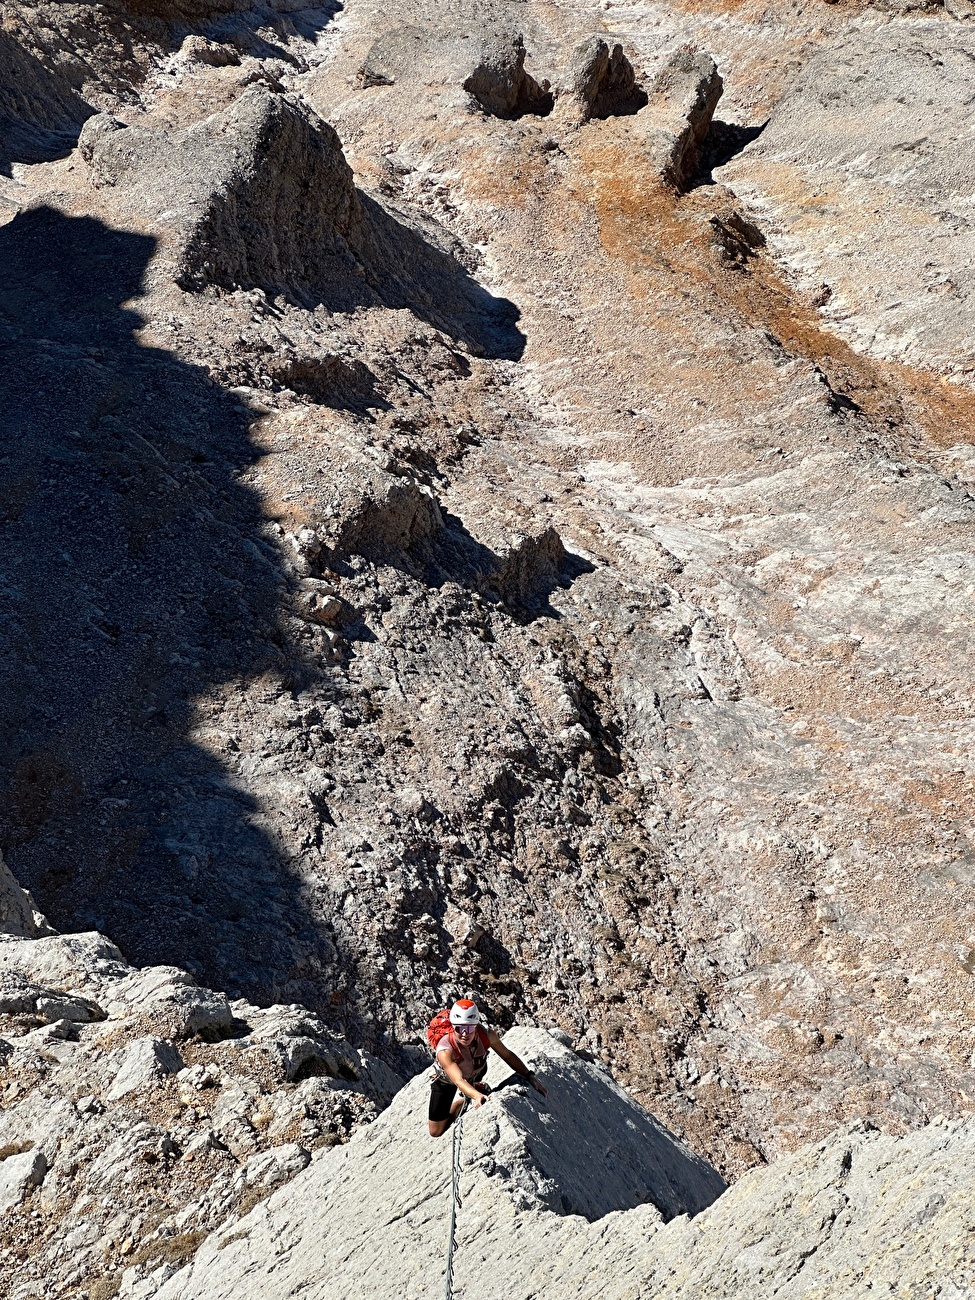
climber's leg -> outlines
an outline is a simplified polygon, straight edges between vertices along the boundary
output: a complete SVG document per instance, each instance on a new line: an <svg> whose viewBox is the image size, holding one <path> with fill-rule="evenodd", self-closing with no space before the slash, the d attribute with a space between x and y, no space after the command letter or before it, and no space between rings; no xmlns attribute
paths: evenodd
<svg viewBox="0 0 975 1300"><path fill-rule="evenodd" d="M457 1090L455 1086L444 1080L436 1080L431 1086L431 1091L428 1115L429 1125L429 1132L432 1137L438 1137L447 1131L461 1106L464 1098L456 1096Z"/></svg>

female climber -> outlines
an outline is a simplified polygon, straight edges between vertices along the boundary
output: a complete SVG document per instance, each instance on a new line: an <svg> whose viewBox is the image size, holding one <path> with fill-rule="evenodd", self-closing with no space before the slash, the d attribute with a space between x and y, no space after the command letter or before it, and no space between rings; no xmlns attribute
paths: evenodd
<svg viewBox="0 0 975 1300"><path fill-rule="evenodd" d="M474 1001L463 999L454 1003L448 1014L438 1013L427 1032L436 1055L429 1107L429 1134L437 1138L447 1130L463 1104L464 1097L476 1108L482 1105L490 1088L482 1081L487 1069L488 1050L493 1050L544 1098L548 1091L519 1057L504 1046L498 1034L484 1025L479 1011ZM459 1089L462 1097L455 1097Z"/></svg>

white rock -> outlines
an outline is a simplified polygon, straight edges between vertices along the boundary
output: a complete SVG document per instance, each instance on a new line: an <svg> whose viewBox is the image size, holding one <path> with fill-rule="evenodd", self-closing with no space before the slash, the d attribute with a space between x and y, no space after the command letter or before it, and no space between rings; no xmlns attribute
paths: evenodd
<svg viewBox="0 0 975 1300"><path fill-rule="evenodd" d="M136 1012L144 1016L148 1015L165 1027L165 1032L176 1037L201 1037L208 1040L224 1038L233 1024L233 1012L226 996L197 986L187 972L171 967L150 967L127 975L114 986L108 1008L112 1016L123 1017Z"/></svg>
<svg viewBox="0 0 975 1300"><path fill-rule="evenodd" d="M966 1252L971 1213L970 1185L975 1171L975 1122L955 1121L900 1138L887 1137L867 1125L854 1126L764 1169L754 1170L721 1196L722 1181L604 1075L543 1031L519 1030L505 1038L551 1088L547 1104L523 1087L503 1087L507 1066L493 1066L494 1096L464 1120L455 1294L487 1300L748 1300L859 1300L865 1293L969 1296L971 1272ZM419 1075L375 1123L359 1131L347 1145L321 1154L303 1172L245 1217L225 1224L159 1292L159 1300L288 1300L298 1294L390 1300L441 1293L450 1196L451 1141L431 1141L426 1132L427 1079Z"/></svg>
<svg viewBox="0 0 975 1300"><path fill-rule="evenodd" d="M38 997L37 1004L37 1014L50 1023L60 1020L82 1023L103 1019L104 1014L99 1006L90 1000L77 996L62 996Z"/></svg>
<svg viewBox="0 0 975 1300"><path fill-rule="evenodd" d="M96 932L84 932L61 936L46 932L36 939L10 940L0 944L0 972L14 972L27 979L50 988L76 988L101 985L105 980L117 979L129 971L118 948L104 936Z"/></svg>
<svg viewBox="0 0 975 1300"><path fill-rule="evenodd" d="M199 1064L180 1071L177 1077L177 1084L181 1100L188 1105L195 1103L201 1091L218 1086L221 1078L221 1071L214 1063L205 1064Z"/></svg>
<svg viewBox="0 0 975 1300"><path fill-rule="evenodd" d="M184 1063L176 1047L168 1041L154 1038L142 1038L134 1041L121 1051L112 1054L110 1065L114 1070L114 1079L106 1094L107 1101L116 1101L134 1091L157 1086L167 1075L176 1074L184 1068Z"/></svg>
<svg viewBox="0 0 975 1300"><path fill-rule="evenodd" d="M30 1188L40 1186L49 1167L42 1151L30 1150L22 1153L11 1155L0 1162L0 1212L8 1211L21 1203Z"/></svg>
<svg viewBox="0 0 975 1300"><path fill-rule="evenodd" d="M271 1188L289 1180L306 1168L310 1161L311 1157L307 1149L298 1144L289 1143L252 1157L246 1164L237 1176L248 1187Z"/></svg>
<svg viewBox="0 0 975 1300"><path fill-rule="evenodd" d="M29 892L21 888L0 855L0 938L7 936L23 939L34 938L55 933L37 909Z"/></svg>

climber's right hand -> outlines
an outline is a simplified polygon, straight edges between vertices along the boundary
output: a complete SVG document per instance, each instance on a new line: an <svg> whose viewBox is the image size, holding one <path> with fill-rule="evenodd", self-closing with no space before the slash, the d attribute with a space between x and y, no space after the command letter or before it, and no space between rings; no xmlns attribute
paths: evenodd
<svg viewBox="0 0 975 1300"><path fill-rule="evenodd" d="M473 1090L473 1095L469 1095L469 1103L472 1108L478 1108L486 1102L486 1097L478 1091Z"/></svg>

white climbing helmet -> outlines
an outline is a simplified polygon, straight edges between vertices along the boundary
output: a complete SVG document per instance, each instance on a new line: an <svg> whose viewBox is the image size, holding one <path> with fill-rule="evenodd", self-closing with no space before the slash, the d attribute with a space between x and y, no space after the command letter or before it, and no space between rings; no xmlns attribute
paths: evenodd
<svg viewBox="0 0 975 1300"><path fill-rule="evenodd" d="M481 1024L481 1015L475 1003L468 999L462 999L455 1002L449 1013L450 1024L454 1026L475 1026Z"/></svg>

